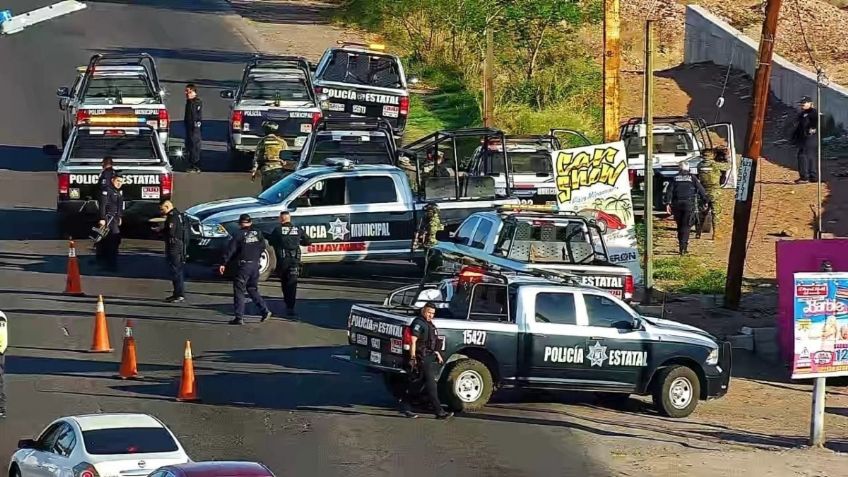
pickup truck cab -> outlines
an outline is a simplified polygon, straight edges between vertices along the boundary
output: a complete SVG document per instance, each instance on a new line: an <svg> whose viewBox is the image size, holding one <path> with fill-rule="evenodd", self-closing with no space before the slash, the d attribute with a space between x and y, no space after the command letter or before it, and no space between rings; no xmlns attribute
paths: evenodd
<svg viewBox="0 0 848 477"><path fill-rule="evenodd" d="M457 272L469 259L519 271L539 270L570 274L583 285L599 287L619 298L629 302L633 298L634 284L632 272L625 266L611 262L602 231L595 220L576 214L556 211L554 207L521 205L517 206L503 206L494 211L478 212L471 215L462 223L454 234L440 233L433 253L441 259L442 269Z"/></svg>
<svg viewBox="0 0 848 477"><path fill-rule="evenodd" d="M301 149L315 126L322 117L319 101L314 91L309 63L303 57L284 56L271 59L255 57L248 62L244 69L241 82L236 90L223 90L219 93L222 98L232 100L230 108L230 125L227 143L231 160L244 168L250 166L250 155L255 152L258 142L265 134L262 127L264 121L273 121L279 125L277 135L285 140L290 151L297 151Z"/></svg>
<svg viewBox="0 0 848 477"><path fill-rule="evenodd" d="M315 69L314 78L317 93L329 97L322 105L326 117L347 118L384 118L390 123L396 136L402 136L407 123L409 112L409 84L417 84L417 79L411 79L408 83L401 61L397 56L385 53L385 46L377 44L368 45L348 42L326 50Z"/></svg>
<svg viewBox="0 0 848 477"><path fill-rule="evenodd" d="M59 101L59 108L62 112L61 144L65 145L72 128L77 125L99 126L113 121L117 118L126 120L133 118L135 126L146 125L155 128L160 138L160 142L167 147L169 136L170 117L164 102L165 90L161 87L155 62L148 53L139 54L96 54L91 57L88 65L77 68L77 77L71 87L62 87L57 90Z"/></svg>
<svg viewBox="0 0 848 477"><path fill-rule="evenodd" d="M620 300L597 288L568 286L551 279L520 274L504 274L470 267L459 274L457 288L446 307L438 307L434 321L438 331L441 353L445 360L439 379L440 393L447 404L455 411L479 411L500 388L517 388L650 395L659 413L676 418L686 417L694 411L699 401L724 396L729 388L731 365L731 346L694 327L670 321L641 316ZM411 340L411 324L418 311L414 308L356 304L352 306L348 321L349 361L381 374L392 392L400 391L408 371L408 359L404 352Z"/></svg>
<svg viewBox="0 0 848 477"><path fill-rule="evenodd" d="M326 119L319 122L303 147L298 164L296 169L302 169L307 167L322 166L330 159L346 159L356 165L388 165L393 166L397 164L397 148L391 125L387 121L380 119L346 120Z"/></svg>
<svg viewBox="0 0 848 477"><path fill-rule="evenodd" d="M304 251L301 258L304 264L330 262L372 260L406 260L420 258L420 253L411 253L411 242L427 201L438 203L442 220L448 224L460 222L471 213L514 202L513 199L494 199L494 185L491 178L473 178L463 182L460 196L439 193L447 189L453 192L454 178L427 178L424 195L413 194L406 175L396 167L381 165L355 165L346 160L324 166L303 168L287 176L256 197L228 199L197 205L188 209L192 232L189 248L189 259L210 264L218 264L231 234L236 230L239 214L251 214L254 226L267 233L278 225L280 211L291 211L294 224L302 227L313 241ZM276 258L269 245L260 260L260 276L266 280L276 267Z"/></svg>
<svg viewBox="0 0 848 477"><path fill-rule="evenodd" d="M123 195L125 220L128 224L145 222L149 219L160 215L159 208L160 201L173 198L173 173L170 161L160 137L152 126L130 127L117 125L102 127L79 126L72 129L64 149L60 151L56 146L44 146L47 154L61 154L57 167L58 188L57 195L58 228L63 236L72 229L74 224L94 222L98 219L100 190L98 179L102 169L101 162L104 156L113 157L113 167L124 175Z"/></svg>

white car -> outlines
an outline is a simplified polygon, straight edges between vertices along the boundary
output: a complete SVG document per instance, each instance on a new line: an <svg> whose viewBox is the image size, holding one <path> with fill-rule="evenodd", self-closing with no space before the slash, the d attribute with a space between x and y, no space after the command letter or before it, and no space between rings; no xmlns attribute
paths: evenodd
<svg viewBox="0 0 848 477"><path fill-rule="evenodd" d="M143 414L96 414L64 417L53 422L35 439L19 440L18 449L12 456L8 476L13 477L146 477L157 468L167 465L191 462L182 446L172 432L157 418Z"/></svg>

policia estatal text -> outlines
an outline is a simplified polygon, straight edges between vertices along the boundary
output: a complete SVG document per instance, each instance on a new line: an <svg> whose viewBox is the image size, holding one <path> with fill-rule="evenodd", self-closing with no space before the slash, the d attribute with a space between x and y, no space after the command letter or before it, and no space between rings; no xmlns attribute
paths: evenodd
<svg viewBox="0 0 848 477"><path fill-rule="evenodd" d="M261 172L262 191L266 190L283 178L284 174L293 170L293 167L283 162L279 154L289 148L285 140L276 135L278 128L277 123L265 121L262 125L264 131L266 135L260 140L255 151L251 173L252 180L255 180L257 171Z"/></svg>
<svg viewBox="0 0 848 477"><path fill-rule="evenodd" d="M97 258L98 262L113 270L117 268L117 261L121 240L120 230L124 209L123 193L121 189L123 182L123 177L116 171L112 176L111 183L101 193L99 204L99 226L104 229L105 235L97 244Z"/></svg>
<svg viewBox="0 0 848 477"><path fill-rule="evenodd" d="M665 200L667 212L672 214L676 223L680 255L688 254L688 243L694 214L698 213L698 205L695 200L698 199L709 208L711 204L705 190L697 177L690 172L688 164L682 161L678 174L673 177L667 188Z"/></svg>
<svg viewBox="0 0 848 477"><path fill-rule="evenodd" d="M454 415L444 411L438 396L437 380L439 375L438 367L444 363L443 358L439 352L439 344L436 325L432 321L435 315L436 306L428 301L420 311L420 315L411 322L412 338L409 353L409 363L410 375L414 375L416 371L419 373L434 413L437 419L446 419ZM408 417L418 417L412 411L409 405L409 395L413 393L417 387L415 379L410 379L408 392L400 399L401 411Z"/></svg>
<svg viewBox="0 0 848 477"><path fill-rule="evenodd" d="M233 282L234 304L234 318L229 324L242 325L245 306L245 292L249 295L251 299L261 310L262 322L266 321L272 314L258 290L259 269L260 265L259 260L265 248L265 241L261 232L253 229L251 217L247 213L239 216L239 230L235 232L230 240L219 269L220 274L223 275L230 260L235 259L236 271Z"/></svg>
<svg viewBox="0 0 848 477"><path fill-rule="evenodd" d="M297 285L301 255L300 246L307 246L311 244L309 236L299 227L292 224L290 213L285 211L280 213L280 225L273 230L269 239L270 245L274 248L277 260L277 271L281 280L282 292L286 306L286 315L295 317L295 309Z"/></svg>

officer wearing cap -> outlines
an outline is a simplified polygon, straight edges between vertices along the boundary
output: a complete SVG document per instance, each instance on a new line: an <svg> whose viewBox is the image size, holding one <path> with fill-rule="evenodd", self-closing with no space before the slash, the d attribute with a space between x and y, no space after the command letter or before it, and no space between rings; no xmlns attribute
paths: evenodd
<svg viewBox="0 0 848 477"><path fill-rule="evenodd" d="M109 156L105 156L101 163L102 170L99 176L98 181L101 194L111 183L112 178L116 172L113 166L113 158Z"/></svg>
<svg viewBox="0 0 848 477"><path fill-rule="evenodd" d="M800 109L798 114L796 127L792 137L792 142L797 146L797 163L799 178L794 182L798 184L817 181L817 171L815 166L816 162L818 118L818 112L813 106L812 98L805 96L799 101Z"/></svg>
<svg viewBox="0 0 848 477"><path fill-rule="evenodd" d="M692 223L693 214L696 209L695 199L699 198L702 202L711 206L710 202L705 190L696 175L691 174L688 162L682 161L679 166L679 172L671 180L666 191L665 203L667 212L673 215L676 224L680 255L688 254L688 244Z"/></svg>
<svg viewBox="0 0 848 477"><path fill-rule="evenodd" d="M228 323L235 325L240 325L244 323L243 319L245 304L245 292L249 295L251 299L261 310L261 322L266 321L272 314L258 290L259 268L259 260L265 248L265 243L263 235L260 231L253 229L251 217L247 214L241 214L239 218L239 230L234 233L228 244L222 263L219 268L219 273L223 275L227 264L231 259L235 259L237 268L233 283L234 303L234 319Z"/></svg>
<svg viewBox="0 0 848 477"><path fill-rule="evenodd" d="M286 166L293 170L292 165L284 164L280 157L280 153L288 149L288 146L285 140L276 135L279 128L278 123L267 121L261 124L266 135L259 142L255 151L251 173L251 179L255 181L257 171L261 171L262 190L266 190L281 179L286 172Z"/></svg>
<svg viewBox="0 0 848 477"><path fill-rule="evenodd" d="M113 270L117 269L117 260L121 241L120 230L124 208L123 193L121 189L123 182L123 177L119 172L115 172L112 177L111 182L101 193L99 204L99 226L106 229L107 233L97 244L97 260Z"/></svg>
<svg viewBox="0 0 848 477"><path fill-rule="evenodd" d="M296 316L295 309L298 276L301 259L301 251L300 246L307 246L311 244L311 239L302 229L291 222L291 214L287 211L282 211L279 218L281 224L275 228L270 235L269 242L275 251L277 262L277 271L280 277L283 297L286 305L286 315L290 317Z"/></svg>

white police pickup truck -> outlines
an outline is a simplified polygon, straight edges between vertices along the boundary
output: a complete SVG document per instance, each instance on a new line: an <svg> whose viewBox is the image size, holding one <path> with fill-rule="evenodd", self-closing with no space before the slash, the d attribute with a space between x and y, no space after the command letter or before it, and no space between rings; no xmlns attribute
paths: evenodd
<svg viewBox="0 0 848 477"><path fill-rule="evenodd" d="M352 306L348 320L349 354L346 359L383 375L390 391L397 393L404 387L409 368L404 351L411 342L410 325L423 302L434 299L433 292L449 299L445 306L438 306L434 322L438 330L441 353L446 360L439 379L440 392L445 402L456 411L476 411L486 405L493 393L502 388L521 388L626 394L651 395L657 411L667 416L681 418L692 414L699 401L722 397L728 391L731 368L731 346L697 328L670 321L641 316L623 302L602 290L588 287L575 287L553 279L523 274L507 274L482 268L468 267L460 272L455 282L421 286L423 291L410 293L411 287L404 287L390 294L383 306L357 304Z"/></svg>
<svg viewBox="0 0 848 477"><path fill-rule="evenodd" d="M455 226L472 213L505 204L517 203L516 199L495 198L494 181L489 177L470 177L458 182L456 177L428 177L425 181L422 195L413 194L407 176L398 168L385 165L353 165L352 161L344 160L333 165L305 168L290 174L256 197L228 199L197 205L187 210L192 231L189 247L189 259L200 263L219 264L230 236L236 230L239 215L246 213L252 217L254 227L268 233L279 223L279 212L286 210L292 213L294 224L302 227L313 241L302 253L303 264L365 260L403 260L421 257L410 253L411 243L427 201L438 202L443 225ZM267 280L276 266L276 259L269 245L260 260L260 276Z"/></svg>

